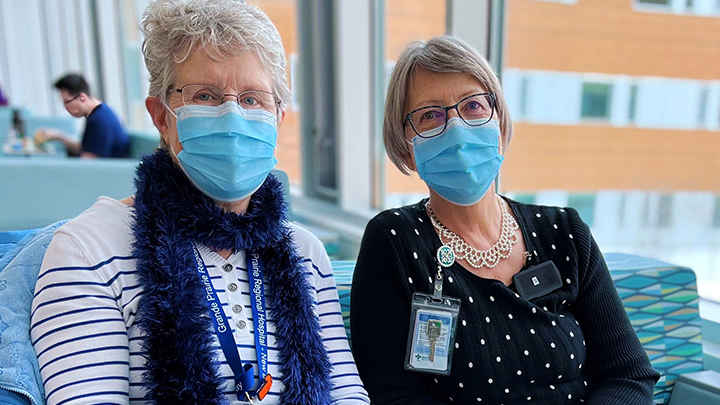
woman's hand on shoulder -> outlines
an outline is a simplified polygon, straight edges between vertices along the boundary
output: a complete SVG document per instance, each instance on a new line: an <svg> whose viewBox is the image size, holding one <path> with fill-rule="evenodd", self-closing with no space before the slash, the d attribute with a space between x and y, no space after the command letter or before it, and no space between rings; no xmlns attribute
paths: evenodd
<svg viewBox="0 0 720 405"><path fill-rule="evenodd" d="M123 199L119 201L126 205L132 207L134 204L135 196L130 196Z"/></svg>

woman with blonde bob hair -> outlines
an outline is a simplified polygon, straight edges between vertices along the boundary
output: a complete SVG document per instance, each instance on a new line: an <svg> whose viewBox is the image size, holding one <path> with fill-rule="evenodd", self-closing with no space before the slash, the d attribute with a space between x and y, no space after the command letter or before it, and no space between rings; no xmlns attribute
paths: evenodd
<svg viewBox="0 0 720 405"><path fill-rule="evenodd" d="M150 93L145 104L162 139L162 147L143 159L136 172L136 196L120 201L102 197L91 208L58 229L48 247L36 287L31 322L32 343L37 355L48 404L108 403L199 404L232 403L354 405L369 404L350 352L330 263L321 242L309 232L288 222L282 186L272 174L277 133L290 97L283 46L277 29L262 11L237 0L160 0L149 5L143 17L143 51L150 78Z"/></svg>
<svg viewBox="0 0 720 405"><path fill-rule="evenodd" d="M415 204L379 213L366 228L353 281L351 322L353 349L357 365L373 404L572 404L579 403L631 405L652 404L653 387L658 378L629 321L600 252L588 228L574 209L527 205L496 194L494 185L512 136L512 125L498 79L478 52L453 37L440 37L406 46L391 76L386 103L383 136L390 160L404 173L415 170L428 187L430 197Z"/></svg>

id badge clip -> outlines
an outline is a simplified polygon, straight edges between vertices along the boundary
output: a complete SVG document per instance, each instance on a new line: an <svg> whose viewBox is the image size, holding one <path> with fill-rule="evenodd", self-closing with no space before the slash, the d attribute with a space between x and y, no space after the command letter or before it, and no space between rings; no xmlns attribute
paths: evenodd
<svg viewBox="0 0 720 405"><path fill-rule="evenodd" d="M242 391L242 383L235 384L238 391L238 398L253 405L254 403L253 398L259 399L257 401L262 401L265 397L269 391L272 386L273 381L271 375L267 374L264 378L261 379L256 390L254 391ZM252 371L252 368L249 370Z"/></svg>
<svg viewBox="0 0 720 405"><path fill-rule="evenodd" d="M519 294L529 301L536 298L547 295L556 290L563 287L563 283L559 271L552 261L547 261L529 268L514 275L513 279Z"/></svg>
<svg viewBox="0 0 720 405"><path fill-rule="evenodd" d="M458 298L443 296L443 280L442 267L447 267L440 262L433 286L433 294L419 293L414 293L412 299L411 317L409 330L405 365L405 370L442 375L450 375L454 345L461 302Z"/></svg>

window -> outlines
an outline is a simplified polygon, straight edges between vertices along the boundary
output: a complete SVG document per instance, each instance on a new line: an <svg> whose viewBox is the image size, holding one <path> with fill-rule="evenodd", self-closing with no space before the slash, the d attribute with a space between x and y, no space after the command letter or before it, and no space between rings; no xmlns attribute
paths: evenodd
<svg viewBox="0 0 720 405"><path fill-rule="evenodd" d="M127 116L125 122L131 128L145 131L153 134L157 132L146 110L145 102L149 89L149 74L144 64L141 50L142 36L138 29L142 15L149 2L143 0L133 0L118 3L119 14L121 19L119 26L120 34L122 41L122 53L123 71L125 79L126 105Z"/></svg>
<svg viewBox="0 0 720 405"><path fill-rule="evenodd" d="M658 227L665 228L669 227L672 221L672 217L673 195L664 194L660 196L658 208L658 218L657 223Z"/></svg>
<svg viewBox="0 0 720 405"><path fill-rule="evenodd" d="M509 0L507 10L503 53L508 102L514 101L514 133L502 170L501 192L507 195L566 193L567 205L575 207L590 226L602 252L620 252L650 257L694 269L702 298L720 301L720 261L716 260L720 245L720 175L713 152L720 147L720 137L707 131L720 129L720 87L716 79L720 52L720 0L685 0L579 1L569 8L542 1ZM523 107L522 75L530 78L529 94ZM622 34L617 24L598 24L600 10L605 21L622 22ZM693 41L693 37L711 36L714 43Z"/></svg>
<svg viewBox="0 0 720 405"><path fill-rule="evenodd" d="M524 75L521 80L520 108L520 117L523 118L527 117L528 107L528 97L529 97L528 93L529 81L528 77Z"/></svg>
<svg viewBox="0 0 720 405"><path fill-rule="evenodd" d="M447 9L447 0L417 0L415 1L385 1L384 56L387 75L382 82L385 86L382 91L386 91L390 73L397 59L405 46L412 41L429 39L446 33ZM384 149L380 158L383 159L384 175L384 195L382 203L384 207L400 206L416 202L428 194L427 187L414 172L409 177L403 174L387 159Z"/></svg>
<svg viewBox="0 0 720 405"><path fill-rule="evenodd" d="M518 193L520 194L516 194L510 195L510 198L514 199L515 201L527 204L535 204L536 202L536 196L535 194L527 193Z"/></svg>
<svg viewBox="0 0 720 405"><path fill-rule="evenodd" d="M299 68L300 64L298 55L295 53L288 55L289 63L288 67L289 69L290 80L290 84L292 92L292 99L289 108L294 112L300 112L300 100L299 95L302 91L299 87L302 82L299 76Z"/></svg>
<svg viewBox="0 0 720 405"><path fill-rule="evenodd" d="M629 123L634 123L635 119L636 112L637 106L637 95L638 87L636 83L631 86L630 93L628 119Z"/></svg>
<svg viewBox="0 0 720 405"><path fill-rule="evenodd" d="M560 3L569 4L573 4L577 3L577 0L536 0L538 1L542 1Z"/></svg>
<svg viewBox="0 0 720 405"><path fill-rule="evenodd" d="M627 198L628 198L624 193L620 195L620 200L618 206L618 210L617 214L618 218L618 227L621 228L625 226L625 214L627 207Z"/></svg>
<svg viewBox="0 0 720 405"><path fill-rule="evenodd" d="M297 76L298 55L297 0L246 0L248 4L261 8L275 25L279 31L288 61L287 72L293 95L283 121L279 128L276 152L276 157L278 161L277 169L282 170L288 175L291 185L298 186L302 183L300 130L299 95L301 90L294 87L301 82Z"/></svg>
<svg viewBox="0 0 720 405"><path fill-rule="evenodd" d="M670 6L670 0L636 0L638 4L647 5L653 5Z"/></svg>
<svg viewBox="0 0 720 405"><path fill-rule="evenodd" d="M709 93L708 88L704 87L706 88L701 89L699 102L698 109L698 127L705 127L706 111L707 110L708 94Z"/></svg>
<svg viewBox="0 0 720 405"><path fill-rule="evenodd" d="M582 91L581 110L581 117L584 119L608 119L610 116L610 109L612 93L612 85L605 83L583 83Z"/></svg>
<svg viewBox="0 0 720 405"><path fill-rule="evenodd" d="M568 196L568 201L567 205L577 210L581 218L588 226L592 227L594 222L595 204L595 194L572 194Z"/></svg>

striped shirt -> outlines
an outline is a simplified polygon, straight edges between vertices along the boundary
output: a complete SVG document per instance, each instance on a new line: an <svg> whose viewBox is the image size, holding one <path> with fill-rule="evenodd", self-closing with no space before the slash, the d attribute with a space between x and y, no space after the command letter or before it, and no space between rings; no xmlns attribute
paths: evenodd
<svg viewBox="0 0 720 405"><path fill-rule="evenodd" d="M74 404L87 403L140 404L145 393L142 383L142 374L146 370L140 347L141 332L135 323L139 301L143 293L136 275L136 261L131 254L132 230L132 208L110 198L101 197L95 205L56 231L47 251L36 286L31 318L31 339L38 358L48 404ZM347 405L368 404L369 400L358 374L347 340L331 265L321 242L305 229L292 224L294 236L316 304L314 308L320 323L322 336L332 367L330 378L334 403ZM254 365L258 369L255 346L248 276L244 252L236 252L226 259L204 246L198 246L231 327L241 359ZM275 339L274 323L267 322L269 367L274 383L263 404L277 404L284 386ZM233 375L216 338L214 342L221 365L219 372L227 380L226 397L233 404L240 404L233 388ZM268 320L273 320L273 308L268 308Z"/></svg>

